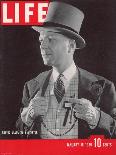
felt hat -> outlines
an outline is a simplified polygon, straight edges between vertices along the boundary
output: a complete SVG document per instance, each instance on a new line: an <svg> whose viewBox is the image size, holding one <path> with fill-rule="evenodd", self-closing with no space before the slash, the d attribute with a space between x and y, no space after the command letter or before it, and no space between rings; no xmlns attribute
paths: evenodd
<svg viewBox="0 0 116 155"><path fill-rule="evenodd" d="M62 2L54 1L49 3L48 11L44 22L43 25L39 26L32 26L33 29L39 32L45 30L45 31L49 31L58 32L70 38L75 40L76 42L76 48L80 49L84 47L86 45L85 41L79 34L82 22L83 22L84 16L83 12L81 11L77 8L69 4Z"/></svg>

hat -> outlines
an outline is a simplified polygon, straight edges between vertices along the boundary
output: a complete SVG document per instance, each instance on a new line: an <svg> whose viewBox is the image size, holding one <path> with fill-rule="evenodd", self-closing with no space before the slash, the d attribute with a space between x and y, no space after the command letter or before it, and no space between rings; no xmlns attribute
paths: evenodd
<svg viewBox="0 0 116 155"><path fill-rule="evenodd" d="M39 26L33 26L32 28L40 33L42 30L51 31L55 32L56 31L70 38L75 40L76 42L76 47L79 49L83 48L85 45L86 44L85 41L79 34L82 22L84 18L84 15L82 11L81 11L77 8L69 4L63 2L53 1L55 2L50 2L49 5L48 10L45 21L44 21L43 25Z"/></svg>

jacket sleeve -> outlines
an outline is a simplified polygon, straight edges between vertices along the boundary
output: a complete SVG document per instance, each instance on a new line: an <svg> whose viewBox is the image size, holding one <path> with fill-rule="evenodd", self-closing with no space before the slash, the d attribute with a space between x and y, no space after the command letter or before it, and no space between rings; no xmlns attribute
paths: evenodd
<svg viewBox="0 0 116 155"><path fill-rule="evenodd" d="M116 93L115 89L114 84L108 81L105 86L104 91L101 97L100 106L99 104L100 110L100 118L97 126L93 131L93 135L94 133L99 135L100 134L106 135L104 136L107 138L116 138Z"/></svg>

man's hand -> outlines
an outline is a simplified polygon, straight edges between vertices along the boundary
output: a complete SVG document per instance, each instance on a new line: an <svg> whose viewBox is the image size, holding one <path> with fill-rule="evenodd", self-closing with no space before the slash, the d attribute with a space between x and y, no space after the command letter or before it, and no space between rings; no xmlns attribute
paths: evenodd
<svg viewBox="0 0 116 155"><path fill-rule="evenodd" d="M82 99L78 99L73 98L69 99L69 102L74 103L75 103L74 109L73 109L76 113L77 118L83 119L84 120L89 124L90 128L94 128L96 127L99 120L100 114L100 112L94 107L92 105L91 101L88 100L83 98Z"/></svg>
<svg viewBox="0 0 116 155"><path fill-rule="evenodd" d="M30 126L35 118L38 116L40 116L44 117L46 115L48 107L48 102L45 97L35 97L37 98L33 98L30 102L29 106L25 108L23 108L23 110L21 114L22 121L27 125Z"/></svg>

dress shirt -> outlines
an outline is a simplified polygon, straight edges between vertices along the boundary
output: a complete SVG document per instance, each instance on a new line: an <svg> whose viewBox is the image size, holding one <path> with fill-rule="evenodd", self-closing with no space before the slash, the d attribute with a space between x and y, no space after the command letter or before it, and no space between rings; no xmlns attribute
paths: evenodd
<svg viewBox="0 0 116 155"><path fill-rule="evenodd" d="M64 76L63 82L64 82L65 89L66 91L69 85L71 80L75 74L76 74L77 70L75 63L74 62L62 73ZM51 77L51 79L50 79L52 82L53 83L52 86L50 94L53 95L54 93L54 81L55 83L60 73L58 73L58 72L53 66L53 71Z"/></svg>

